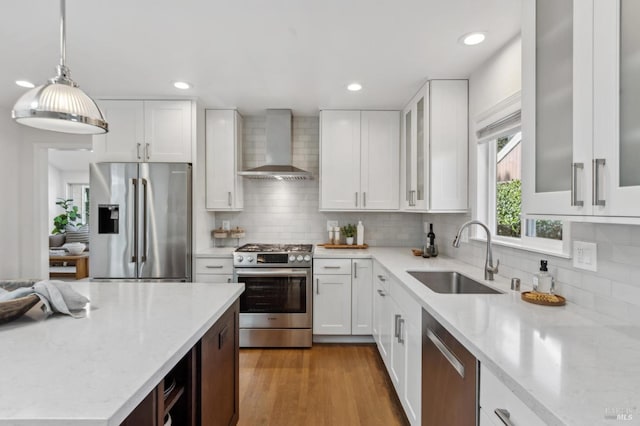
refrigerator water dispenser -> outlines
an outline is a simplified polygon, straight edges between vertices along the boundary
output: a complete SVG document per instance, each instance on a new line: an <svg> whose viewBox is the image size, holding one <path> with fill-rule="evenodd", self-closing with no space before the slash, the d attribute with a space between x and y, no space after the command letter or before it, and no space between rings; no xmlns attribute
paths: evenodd
<svg viewBox="0 0 640 426"><path fill-rule="evenodd" d="M98 207L98 234L119 234L119 204L100 204Z"/></svg>

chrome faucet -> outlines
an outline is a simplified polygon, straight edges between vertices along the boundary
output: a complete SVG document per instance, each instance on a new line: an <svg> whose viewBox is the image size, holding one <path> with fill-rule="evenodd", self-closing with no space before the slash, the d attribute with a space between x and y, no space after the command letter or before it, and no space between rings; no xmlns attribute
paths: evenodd
<svg viewBox="0 0 640 426"><path fill-rule="evenodd" d="M494 280L494 274L498 273L499 259L494 267L493 262L491 239L491 233L488 227L483 223L477 220L471 220L461 225L454 239L453 243L453 247L458 248L460 244L461 235L463 230L469 226L475 224L481 226L485 230L487 238L486 258L485 262L484 273L484 280Z"/></svg>

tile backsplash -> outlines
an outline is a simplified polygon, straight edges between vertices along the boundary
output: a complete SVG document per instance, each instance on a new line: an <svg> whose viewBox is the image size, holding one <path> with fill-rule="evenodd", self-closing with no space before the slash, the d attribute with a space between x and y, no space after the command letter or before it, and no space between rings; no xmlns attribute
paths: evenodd
<svg viewBox="0 0 640 426"><path fill-rule="evenodd" d="M459 249L452 248L451 243L459 226L471 217L465 214L359 213L319 212L319 122L317 117L293 117L293 165L313 173L315 179L304 181L286 181L244 180L244 210L240 212L216 212L215 225L220 226L223 220L229 220L232 226L243 226L246 230L246 237L239 242L298 243L319 243L327 241L326 220L338 220L341 226L362 220L365 227L365 243L374 246L402 246L421 247L423 243L422 222L433 222L440 253L479 267L484 266L485 244L478 241L463 243ZM588 309L634 323L640 323L640 226L601 224L573 223L571 240L594 242L598 244L598 272L592 272L574 268L571 260L502 246L494 245L494 258L500 260L500 275L507 278L520 277L524 283L530 285L533 275L538 271L540 259L548 259L550 271L555 278L557 291L571 302ZM244 168L262 166L265 156L265 117L244 117Z"/></svg>
<svg viewBox="0 0 640 426"><path fill-rule="evenodd" d="M555 278L557 293L566 297L568 301L588 309L637 324L640 323L640 226L584 223L572 223L570 239L597 243L598 272L591 272L573 267L572 260L497 245L493 246L494 259L500 259L499 275L509 278L518 277L526 284L531 285L533 275L538 272L540 259L547 259L549 263L549 271ZM435 232L440 242L440 251L448 256L479 267L484 267L486 243L478 241L464 243L457 249L450 245L460 225L470 219L469 215L441 215L424 214L423 219L434 223Z"/></svg>
<svg viewBox="0 0 640 426"><path fill-rule="evenodd" d="M303 181L277 181L244 179L244 209L240 212L216 212L215 217L215 227L221 226L223 220L229 220L232 226L240 226L246 228L246 237L239 242L292 243L322 243L328 240L326 225L327 220L337 220L341 226L362 220L365 230L365 244L382 246L414 246L418 247L422 245L421 234L415 231L421 229L421 215L413 214L360 212L354 213L332 212L319 212L319 117L293 117L293 165L311 172L314 179ZM265 160L266 121L264 117L244 117L243 135L244 139L243 152L244 168L250 168L262 165Z"/></svg>

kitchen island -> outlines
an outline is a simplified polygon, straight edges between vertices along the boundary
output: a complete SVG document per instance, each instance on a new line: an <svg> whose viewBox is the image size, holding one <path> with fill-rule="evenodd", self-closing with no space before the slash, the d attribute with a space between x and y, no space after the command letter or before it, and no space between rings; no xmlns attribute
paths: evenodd
<svg viewBox="0 0 640 426"><path fill-rule="evenodd" d="M214 366L217 354L205 348L222 346L224 341L237 359L237 299L245 287L241 284L98 282L72 283L76 290L91 300L84 312L85 318L76 319L58 314L45 320L37 309L33 309L21 318L1 326L0 375L0 425L119 425L145 401L149 401L153 420L142 412L133 424L162 424L164 413L156 407L161 404L164 378L179 364L185 364L180 370L190 374L191 379L182 382L184 398L191 397L190 402L184 404L192 419L209 413L195 413L200 407L193 395L201 396L200 385L212 376ZM215 387L202 386L204 392L215 393ZM218 324L228 319L224 327L217 329ZM237 371L226 374L232 380Z"/></svg>

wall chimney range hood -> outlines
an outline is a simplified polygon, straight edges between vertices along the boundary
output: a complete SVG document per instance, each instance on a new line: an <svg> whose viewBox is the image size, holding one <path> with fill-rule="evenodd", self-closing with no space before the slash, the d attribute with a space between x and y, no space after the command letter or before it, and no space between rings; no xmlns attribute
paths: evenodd
<svg viewBox="0 0 640 426"><path fill-rule="evenodd" d="M266 164L262 166L238 172L238 174L247 178L258 179L291 180L303 180L313 178L311 173L300 169L292 165L292 114L290 109L268 109L266 119Z"/></svg>

